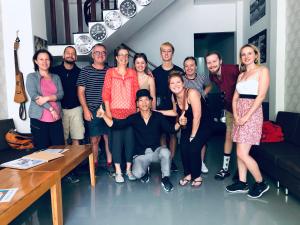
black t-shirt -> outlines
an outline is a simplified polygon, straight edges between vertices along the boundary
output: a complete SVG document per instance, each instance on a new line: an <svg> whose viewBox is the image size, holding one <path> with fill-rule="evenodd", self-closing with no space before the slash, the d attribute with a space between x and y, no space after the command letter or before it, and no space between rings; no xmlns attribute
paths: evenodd
<svg viewBox="0 0 300 225"><path fill-rule="evenodd" d="M140 112L131 115L125 119L121 120L113 120L113 124L112 128L118 129L119 128L123 128L128 126L132 126L134 132L135 144L135 154L140 155L145 154L146 148L151 148L153 151L160 146L160 138L161 134L166 132L169 133L175 133L175 126L170 124L161 113L153 111L151 116L149 119L148 124L145 124Z"/></svg>
<svg viewBox="0 0 300 225"><path fill-rule="evenodd" d="M77 94L77 87L76 85L79 74L81 70L76 65L75 63L74 67L70 70L67 70L64 66L63 62L62 64L53 68L52 67L51 73L56 74L60 77L64 92L64 95L62 101L61 99L61 104L63 109L71 109L80 106L80 103Z"/></svg>
<svg viewBox="0 0 300 225"><path fill-rule="evenodd" d="M168 81L168 77L171 71L175 70L183 73L183 70L179 67L175 65L173 65L173 68L169 70L164 70L161 64L160 66L155 69L152 73L153 73L155 79L157 103L157 109L162 110L172 109L172 103L171 96L172 94L169 88Z"/></svg>

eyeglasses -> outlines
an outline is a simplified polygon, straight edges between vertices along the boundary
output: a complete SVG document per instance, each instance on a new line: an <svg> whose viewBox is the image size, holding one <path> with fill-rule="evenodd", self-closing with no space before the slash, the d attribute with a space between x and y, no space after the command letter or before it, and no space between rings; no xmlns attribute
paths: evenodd
<svg viewBox="0 0 300 225"><path fill-rule="evenodd" d="M95 51L93 54L97 56L104 55L106 55L106 52L105 51L99 52L101 51Z"/></svg>
<svg viewBox="0 0 300 225"><path fill-rule="evenodd" d="M128 57L130 55L126 54L118 54L118 56L123 57Z"/></svg>

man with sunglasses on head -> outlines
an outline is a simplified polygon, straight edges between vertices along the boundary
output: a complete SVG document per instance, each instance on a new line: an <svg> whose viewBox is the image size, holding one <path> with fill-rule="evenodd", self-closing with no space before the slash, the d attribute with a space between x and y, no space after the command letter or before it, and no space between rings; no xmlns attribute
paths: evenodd
<svg viewBox="0 0 300 225"><path fill-rule="evenodd" d="M88 132L92 146L92 149L94 157L94 163L97 170L98 164L98 157L99 143L101 139L101 136L103 136L105 142L105 146L107 161L107 166L110 167L112 163L112 157L108 145L108 136L109 129L103 120L103 119L96 117L97 108L98 109L102 103L102 90L104 82L105 75L108 68L106 64L107 54L106 47L102 44L98 43L93 46L92 51L92 55L93 63L83 68L80 73L78 79L77 84L78 88L77 89L79 100L81 104L84 114L84 118L87 122Z"/></svg>

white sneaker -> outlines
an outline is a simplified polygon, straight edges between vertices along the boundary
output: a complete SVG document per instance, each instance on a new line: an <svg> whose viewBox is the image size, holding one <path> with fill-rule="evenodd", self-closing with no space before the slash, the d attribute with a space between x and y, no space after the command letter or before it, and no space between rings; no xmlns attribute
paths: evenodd
<svg viewBox="0 0 300 225"><path fill-rule="evenodd" d="M202 162L202 168L201 169L202 173L208 173L208 169L203 161Z"/></svg>
<svg viewBox="0 0 300 225"><path fill-rule="evenodd" d="M127 171L126 174L126 175L130 181L132 181L136 180L136 178L132 173L131 171Z"/></svg>
<svg viewBox="0 0 300 225"><path fill-rule="evenodd" d="M116 173L115 176L115 182L118 183L124 183L124 176L123 178L122 174L120 174Z"/></svg>

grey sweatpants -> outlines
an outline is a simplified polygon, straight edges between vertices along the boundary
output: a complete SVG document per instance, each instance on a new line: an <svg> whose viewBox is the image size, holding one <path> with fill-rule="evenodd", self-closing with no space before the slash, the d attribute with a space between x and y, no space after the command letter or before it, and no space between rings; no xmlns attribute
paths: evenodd
<svg viewBox="0 0 300 225"><path fill-rule="evenodd" d="M165 147L159 147L153 152L152 148L147 148L144 155L140 155L136 157L133 159L133 163L132 172L135 177L139 179L145 175L149 166L151 163L160 162L161 166L162 177L170 176L170 166L171 162L170 153L169 149Z"/></svg>

